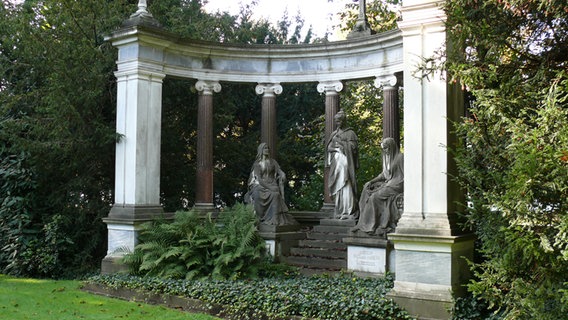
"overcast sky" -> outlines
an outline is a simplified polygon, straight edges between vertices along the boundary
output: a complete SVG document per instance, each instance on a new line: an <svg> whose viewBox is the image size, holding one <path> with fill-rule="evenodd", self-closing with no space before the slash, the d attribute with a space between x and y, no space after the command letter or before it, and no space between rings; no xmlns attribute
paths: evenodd
<svg viewBox="0 0 568 320"><path fill-rule="evenodd" d="M355 2L352 0L333 0L331 3L326 0L257 0L258 5L254 9L255 18L263 17L274 23L280 19L286 10L288 11L288 16L292 19L299 10L305 22L304 32L306 32L309 26L312 25L314 34L319 37L323 37L326 31L333 32L333 26L339 25L339 20L337 14L344 8L346 3ZM254 0L208 0L208 4L204 7L208 12L227 11L232 14L238 14L241 4L249 4ZM338 40L337 36L332 36L329 40Z"/></svg>

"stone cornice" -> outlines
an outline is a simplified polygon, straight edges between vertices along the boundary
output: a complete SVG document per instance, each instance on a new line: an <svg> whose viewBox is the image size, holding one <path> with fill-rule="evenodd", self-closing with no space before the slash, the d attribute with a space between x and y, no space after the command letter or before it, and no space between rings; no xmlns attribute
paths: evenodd
<svg viewBox="0 0 568 320"><path fill-rule="evenodd" d="M399 30L342 41L314 44L284 45L249 45L218 43L187 39L183 39L162 29L140 25L133 25L118 30L106 39L119 49L118 66L127 65L135 61L145 61L163 67L163 72L171 76L219 81L269 83L314 82L370 78L403 70L402 35Z"/></svg>

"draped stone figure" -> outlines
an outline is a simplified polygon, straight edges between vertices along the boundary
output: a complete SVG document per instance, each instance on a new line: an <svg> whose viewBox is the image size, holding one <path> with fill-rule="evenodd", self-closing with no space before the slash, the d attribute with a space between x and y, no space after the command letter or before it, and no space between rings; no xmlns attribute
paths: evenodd
<svg viewBox="0 0 568 320"><path fill-rule="evenodd" d="M381 144L382 149L383 169L379 175L368 182L364 186L359 203L360 215L357 225L350 230L353 232L360 231L380 236L385 238L387 233L394 231L399 217L398 207L396 201L398 196L402 195L404 183L403 156L399 151L397 144L393 138L384 138Z"/></svg>
<svg viewBox="0 0 568 320"><path fill-rule="evenodd" d="M333 117L338 129L332 132L327 147L326 162L329 167L328 185L330 195L335 204L335 218L342 219L356 219L358 215L357 204L357 185L355 172L359 165L358 160L358 141L355 132L351 129L346 127L346 114L341 110Z"/></svg>
<svg viewBox="0 0 568 320"><path fill-rule="evenodd" d="M252 166L248 183L249 190L245 196L245 202L253 204L254 210L258 217L261 224L274 225L293 225L298 223L292 216L288 214L288 208L284 200L284 186L286 181L286 177L276 161L269 157L270 151L267 143L261 143L258 147L256 159Z"/></svg>

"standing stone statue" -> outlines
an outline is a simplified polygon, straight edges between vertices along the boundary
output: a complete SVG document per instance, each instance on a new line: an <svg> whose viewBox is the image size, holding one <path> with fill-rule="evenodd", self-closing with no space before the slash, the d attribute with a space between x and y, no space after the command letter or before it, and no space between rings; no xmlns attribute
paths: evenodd
<svg viewBox="0 0 568 320"><path fill-rule="evenodd" d="M330 139L327 145L326 163L329 167L328 185L330 194L335 203L335 218L340 219L356 219L358 215L357 206L357 185L355 172L358 167L358 142L357 137L354 131L346 127L346 115L341 109L334 117L335 124L337 125L337 129L331 133Z"/></svg>
<svg viewBox="0 0 568 320"><path fill-rule="evenodd" d="M261 143L258 147L256 159L252 167L248 183L249 190L245 196L245 202L252 203L256 214L259 218L261 224L274 225L280 226L283 225L292 225L297 224L296 220L288 213L288 208L284 200L284 186L286 181L286 177L284 173L280 168L277 162L269 157L270 153L269 146L265 143Z"/></svg>
<svg viewBox="0 0 568 320"><path fill-rule="evenodd" d="M381 144L383 161L382 163L383 169L381 174L369 181L364 186L359 203L360 215L357 225L350 230L353 232L360 231L385 237L387 233L394 231L399 215L396 200L397 196L402 195L404 183L403 156L399 151L397 144L393 138L384 138Z"/></svg>

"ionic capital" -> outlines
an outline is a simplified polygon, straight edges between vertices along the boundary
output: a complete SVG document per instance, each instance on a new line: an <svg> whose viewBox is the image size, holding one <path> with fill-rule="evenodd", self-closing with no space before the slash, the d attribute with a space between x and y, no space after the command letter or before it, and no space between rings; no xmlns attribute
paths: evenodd
<svg viewBox="0 0 568 320"><path fill-rule="evenodd" d="M195 86L196 90L200 92L204 95L212 95L214 91L216 93L220 92L222 87L218 81L210 81L200 80L196 82Z"/></svg>
<svg viewBox="0 0 568 320"><path fill-rule="evenodd" d="M260 83L256 86L255 90L258 95L263 94L265 97L277 95L281 94L283 91L283 87L278 83Z"/></svg>
<svg viewBox="0 0 568 320"><path fill-rule="evenodd" d="M317 91L321 93L325 93L326 95L339 93L343 88L343 83L340 81L321 81L317 86Z"/></svg>
<svg viewBox="0 0 568 320"><path fill-rule="evenodd" d="M378 76L374 81L374 85L376 88L385 87L395 87L398 83L398 78L394 75L388 75L384 76Z"/></svg>

